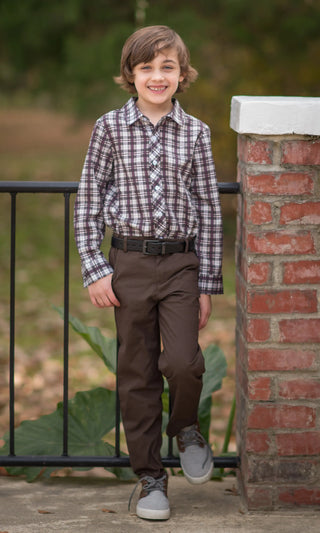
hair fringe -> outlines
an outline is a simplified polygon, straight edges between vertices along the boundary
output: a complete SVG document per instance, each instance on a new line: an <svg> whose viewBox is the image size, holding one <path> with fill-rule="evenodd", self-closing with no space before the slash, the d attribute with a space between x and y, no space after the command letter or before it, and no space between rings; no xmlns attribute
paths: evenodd
<svg viewBox="0 0 320 533"><path fill-rule="evenodd" d="M136 94L136 89L133 80L133 68L139 63L151 61L158 52L167 48L176 48L178 55L181 71L184 78L179 84L176 92L180 93L190 86L190 84L196 80L198 76L197 70L190 65L190 54L186 45L180 36L173 30L166 26L157 25L159 26L148 26L140 29L135 32L128 38L123 47L122 51L120 67L120 75L113 78L116 84L131 94Z"/></svg>

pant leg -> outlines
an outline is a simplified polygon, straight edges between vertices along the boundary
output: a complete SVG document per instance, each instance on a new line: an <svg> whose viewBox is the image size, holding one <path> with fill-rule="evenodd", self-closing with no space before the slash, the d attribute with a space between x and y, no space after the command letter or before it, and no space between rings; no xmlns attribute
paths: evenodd
<svg viewBox="0 0 320 533"><path fill-rule="evenodd" d="M167 434L173 438L181 429L196 422L197 418L199 401L202 388L202 375L205 370L203 356L198 341L199 307L198 272L198 260L194 253L169 255L167 269L170 263L171 273L169 277L167 271L163 272L163 282L161 286L161 298L159 304L159 320L161 335L163 343L163 351L159 360L159 368L166 377L168 381L171 398L172 411L167 428Z"/></svg>
<svg viewBox="0 0 320 533"><path fill-rule="evenodd" d="M155 297L155 277L154 258L131 252L127 253L117 250L112 253L117 256L113 281L114 290L121 304L120 308L115 308L115 316L119 341L118 366L119 397L123 423L132 467L137 476L148 475L159 478L164 472L161 460L160 452L162 441L162 405L161 396L163 389L163 378L158 366L158 362L160 351L160 340L157 301Z"/></svg>

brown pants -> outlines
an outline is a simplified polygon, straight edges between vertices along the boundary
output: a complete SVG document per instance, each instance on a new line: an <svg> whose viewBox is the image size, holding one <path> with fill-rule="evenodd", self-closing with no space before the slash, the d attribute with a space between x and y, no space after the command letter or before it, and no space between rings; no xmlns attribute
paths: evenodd
<svg viewBox="0 0 320 533"><path fill-rule="evenodd" d="M113 288L122 306L114 309L119 342L118 371L120 406L132 468L138 476L147 475L158 477L163 473L160 452L162 441L162 407L163 375L167 378L172 402L172 411L167 428L167 434L173 438L183 427L193 424L197 419L198 404L202 388L202 375L205 369L203 357L198 342L199 299L198 280L198 259L193 252L156 256L145 255L140 252L125 252L111 247L110 254L110 262L114 269L113 280ZM162 353L160 337L163 345Z"/></svg>

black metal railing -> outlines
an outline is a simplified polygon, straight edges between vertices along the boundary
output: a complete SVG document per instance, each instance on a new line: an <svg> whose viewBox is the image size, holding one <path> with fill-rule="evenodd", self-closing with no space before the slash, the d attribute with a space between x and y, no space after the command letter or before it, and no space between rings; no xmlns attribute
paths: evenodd
<svg viewBox="0 0 320 533"><path fill-rule="evenodd" d="M120 447L120 411L118 391L116 387L115 440L115 456L70 456L68 452L68 400L69 378L69 281L70 199L71 195L77 192L78 182L52 182L2 181L0 185L0 193L9 193L11 197L11 220L10 285L10 330L9 353L9 455L0 457L0 466L30 466L93 467L97 466L106 467L130 467L130 458L121 456ZM63 433L62 456L49 456L45 455L37 456L27 455L29 456L15 455L15 437L14 433L15 423L15 294L16 229L16 197L18 193L60 193L64 195L64 300L63 345ZM217 468L238 468L240 461L239 457L229 456L214 457L214 463ZM179 458L172 455L172 439L169 439L168 450L168 455L162 458L163 466L168 467L176 467L180 466ZM219 193L224 194L236 194L240 192L240 185L236 183L219 183Z"/></svg>

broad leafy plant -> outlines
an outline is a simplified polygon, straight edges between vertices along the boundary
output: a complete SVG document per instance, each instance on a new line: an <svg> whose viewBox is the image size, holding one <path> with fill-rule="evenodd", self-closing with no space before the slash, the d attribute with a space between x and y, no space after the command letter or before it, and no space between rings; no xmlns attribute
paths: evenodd
<svg viewBox="0 0 320 533"><path fill-rule="evenodd" d="M92 390L77 392L75 396L68 401L68 412L69 416L68 431L69 455L98 456L115 456L115 447L107 441L106 437L115 428L115 414L116 392L105 388L99 387ZM63 424L63 403L59 402L55 411L34 421L24 421L15 431L15 446L17 455L61 455ZM226 373L227 366L225 357L220 348L211 344L204 352L206 370L203 380L203 387L199 407L199 423L204 436L208 441L212 400L212 393L220 389L222 385L222 380ZM69 315L69 322L75 332L82 337L102 360L110 372L116 373L116 340L104 337L99 329L95 327L88 327L75 317ZM47 478L60 467L45 467L47 468L19 466L6 468L10 475L25 475L29 483L40 477ZM165 430L169 415L169 394L167 382L165 382L163 396L163 429ZM135 476L130 468L105 468L121 479L128 479ZM4 437L5 444L0 451L0 455L9 455L9 437L7 433ZM163 441L163 456L167 453L167 438L164 434ZM63 318L63 311L60 307L56 309ZM91 468L75 467L79 470L88 470ZM177 451L174 445L175 455Z"/></svg>

